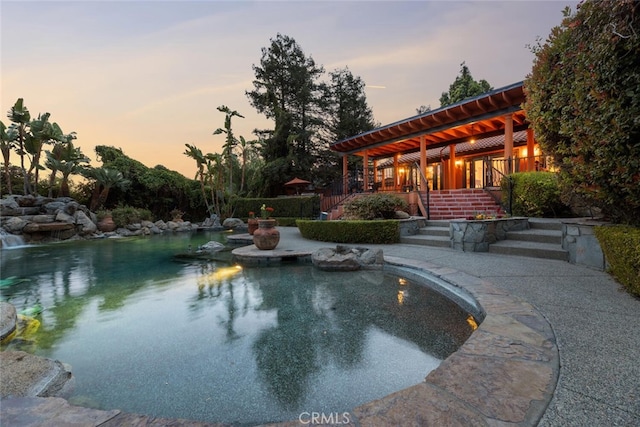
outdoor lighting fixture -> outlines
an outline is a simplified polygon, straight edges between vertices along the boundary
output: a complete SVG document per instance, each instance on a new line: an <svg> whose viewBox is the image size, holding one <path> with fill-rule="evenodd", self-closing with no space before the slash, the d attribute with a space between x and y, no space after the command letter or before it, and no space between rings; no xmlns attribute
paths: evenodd
<svg viewBox="0 0 640 427"><path fill-rule="evenodd" d="M474 124L472 124L471 127L471 137L469 141L470 144L474 144L476 141L474 135Z"/></svg>

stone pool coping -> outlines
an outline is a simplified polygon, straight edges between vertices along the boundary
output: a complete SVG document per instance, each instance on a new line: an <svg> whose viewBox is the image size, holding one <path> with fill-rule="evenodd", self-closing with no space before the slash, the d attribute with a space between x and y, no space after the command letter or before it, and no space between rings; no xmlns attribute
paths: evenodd
<svg viewBox="0 0 640 427"><path fill-rule="evenodd" d="M354 408L344 416L340 414L324 414L325 425L373 426L390 425L416 426L427 425L535 426L541 418L554 393L559 373L559 355L554 332L549 323L536 308L527 302L495 288L491 283L451 268L443 267L428 262L385 256L385 263L393 267L401 267L435 276L473 297L484 315L484 320L459 349L445 360L420 383ZM8 398L2 401L5 422L18 421L24 416L50 422L52 412L65 419L83 420L95 426L154 425L191 426L196 427L228 425L223 423L210 423L182 420L163 420L149 416L76 407L59 398L25 398ZM309 419L268 424L273 427L282 426L309 425ZM313 251L298 250L297 255L303 257ZM267 251L258 251L255 256L268 257ZM246 256L250 247L240 248ZM58 410L53 411L50 405L56 405Z"/></svg>

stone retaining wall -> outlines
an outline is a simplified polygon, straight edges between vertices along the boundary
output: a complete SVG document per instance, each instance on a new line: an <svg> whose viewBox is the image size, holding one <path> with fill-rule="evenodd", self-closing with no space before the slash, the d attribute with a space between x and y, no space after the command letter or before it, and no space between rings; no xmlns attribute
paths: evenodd
<svg viewBox="0 0 640 427"><path fill-rule="evenodd" d="M452 240L452 248L456 250L471 252L488 252L490 244L500 240L506 240L507 232L528 229L529 225L527 218L500 218L496 219L472 220L450 220L450 236Z"/></svg>
<svg viewBox="0 0 640 427"><path fill-rule="evenodd" d="M577 221L573 222L569 221L563 221L562 230L562 249L569 251L569 262L573 264L580 265L600 270L605 271L607 267L605 256L594 233L594 227L603 224L595 221Z"/></svg>

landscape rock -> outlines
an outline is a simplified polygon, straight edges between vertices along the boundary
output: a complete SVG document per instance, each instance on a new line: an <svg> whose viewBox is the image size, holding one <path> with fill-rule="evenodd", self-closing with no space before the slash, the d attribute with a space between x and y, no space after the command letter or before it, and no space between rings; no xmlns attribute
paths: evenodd
<svg viewBox="0 0 640 427"><path fill-rule="evenodd" d="M224 249L225 245L219 242L213 241L209 241L209 242L198 247L197 251L200 252L216 252Z"/></svg>
<svg viewBox="0 0 640 427"><path fill-rule="evenodd" d="M84 235L89 234L95 233L97 230L97 226L83 211L79 210L75 212L76 224L81 226L80 233Z"/></svg>
<svg viewBox="0 0 640 427"><path fill-rule="evenodd" d="M398 210L399 211L395 211L395 216L394 214L395 219L409 219L411 216L406 212Z"/></svg>
<svg viewBox="0 0 640 427"><path fill-rule="evenodd" d="M384 263L383 254L381 249L354 248L343 245L338 245L335 249L331 248L322 248L317 250L312 254L311 259L314 266L320 270L329 271L354 271L362 268L375 269L381 269Z"/></svg>
<svg viewBox="0 0 640 427"><path fill-rule="evenodd" d="M66 204L65 202L60 200L56 200L45 204L43 206L44 210L47 214L54 215L58 213L64 209Z"/></svg>
<svg viewBox="0 0 640 427"><path fill-rule="evenodd" d="M241 219L237 218L228 218L223 221L223 222L222 226L227 229L234 229L246 227L246 224Z"/></svg>
<svg viewBox="0 0 640 427"><path fill-rule="evenodd" d="M74 223L76 222L75 218L71 215L68 214L61 210L59 210L55 217L55 221L59 222Z"/></svg>
<svg viewBox="0 0 640 427"><path fill-rule="evenodd" d="M7 231L14 234L21 233L23 229L28 222L20 217L13 216L7 219L3 218L2 223L2 227Z"/></svg>

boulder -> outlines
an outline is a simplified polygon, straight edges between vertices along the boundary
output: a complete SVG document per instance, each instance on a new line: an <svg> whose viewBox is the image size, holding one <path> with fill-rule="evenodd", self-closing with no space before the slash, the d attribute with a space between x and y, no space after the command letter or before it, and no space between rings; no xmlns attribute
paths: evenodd
<svg viewBox="0 0 640 427"><path fill-rule="evenodd" d="M16 200L12 198L5 198L0 200L0 215L5 216L16 216L22 214L22 210Z"/></svg>
<svg viewBox="0 0 640 427"><path fill-rule="evenodd" d="M97 226L83 211L79 210L75 212L76 225L81 226L80 233L84 235L89 234L95 233L97 230Z"/></svg>
<svg viewBox="0 0 640 427"><path fill-rule="evenodd" d="M395 211L395 216L394 214L395 219L409 219L411 216L406 212L399 210L397 211Z"/></svg>
<svg viewBox="0 0 640 427"><path fill-rule="evenodd" d="M197 252L217 252L224 249L225 245L219 242L213 241L209 241L209 242L198 247Z"/></svg>
<svg viewBox="0 0 640 427"><path fill-rule="evenodd" d="M384 263L383 253L381 249L354 248L343 245L338 245L336 249L330 248L322 248L315 251L312 255L311 259L314 266L325 271L354 271L361 268L374 269L381 269Z"/></svg>
<svg viewBox="0 0 640 427"><path fill-rule="evenodd" d="M32 222L41 223L51 223L55 221L55 217L52 215L45 215L42 214L38 215L34 215L31 219Z"/></svg>
<svg viewBox="0 0 640 427"><path fill-rule="evenodd" d="M21 233L23 229L28 222L20 217L14 216L2 221L2 225L4 229L11 233Z"/></svg>
<svg viewBox="0 0 640 427"><path fill-rule="evenodd" d="M168 227L166 223L162 220L159 220L154 223L156 227L157 227L161 230L166 230Z"/></svg>
<svg viewBox="0 0 640 427"><path fill-rule="evenodd" d="M80 206L77 202L73 201L72 202L66 203L64 207L64 212L70 215L75 215L75 214L78 210Z"/></svg>
<svg viewBox="0 0 640 427"><path fill-rule="evenodd" d="M237 218L228 218L223 221L222 226L227 229L245 228L247 227L245 223L241 219Z"/></svg>
<svg viewBox="0 0 640 427"><path fill-rule="evenodd" d="M47 214L54 215L58 213L63 210L64 210L66 203L64 202L59 200L55 200L55 201L50 202L43 205L43 209Z"/></svg>
<svg viewBox="0 0 640 427"><path fill-rule="evenodd" d="M60 210L58 212L55 217L55 221L59 222L74 223L76 221L74 217Z"/></svg>

